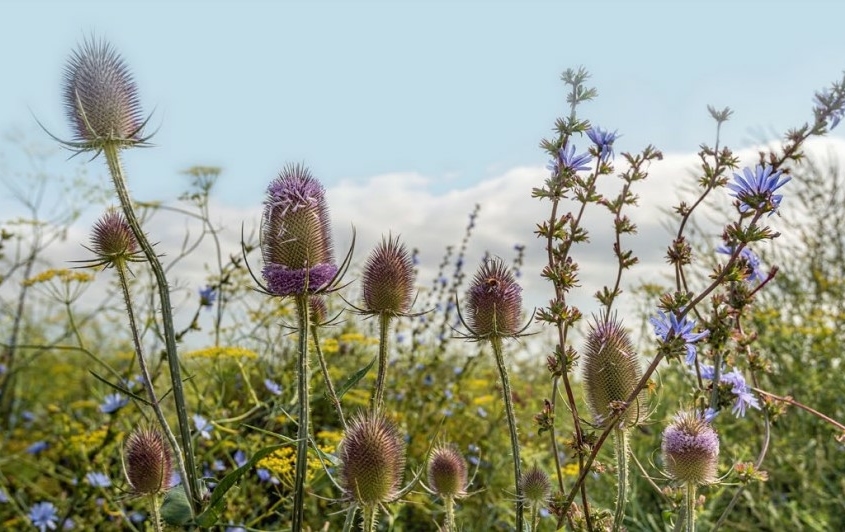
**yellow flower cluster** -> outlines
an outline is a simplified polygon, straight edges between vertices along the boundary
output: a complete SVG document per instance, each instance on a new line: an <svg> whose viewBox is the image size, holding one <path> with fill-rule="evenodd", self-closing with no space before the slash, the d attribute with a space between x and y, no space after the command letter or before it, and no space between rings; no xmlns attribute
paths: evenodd
<svg viewBox="0 0 845 532"><path fill-rule="evenodd" d="M284 485L289 488L293 487L295 471L295 449L291 446L285 446L275 451L257 462L255 467L267 469ZM316 472L322 470L322 464L319 458L309 455L307 477L309 481ZM319 447L322 452L327 454L333 452L335 448L333 444ZM323 431L321 434L334 434Z"/></svg>
<svg viewBox="0 0 845 532"><path fill-rule="evenodd" d="M561 471L564 476L577 476L579 473L579 467L577 463L572 462L567 464L561 468Z"/></svg>
<svg viewBox="0 0 845 532"><path fill-rule="evenodd" d="M107 436L107 432L106 428L100 428L89 432L70 436L69 441L70 445L75 448L88 449L97 447L101 445Z"/></svg>
<svg viewBox="0 0 845 532"><path fill-rule="evenodd" d="M62 269L49 269L33 277L24 280L23 285L28 287L34 285L48 282L57 279L62 283L69 284L73 282L84 283L91 282L94 278L92 274L76 270Z"/></svg>
<svg viewBox="0 0 845 532"><path fill-rule="evenodd" d="M210 347L190 352L186 355L191 358L222 359L258 359L258 354L254 351L246 348L227 346L218 346L216 347Z"/></svg>

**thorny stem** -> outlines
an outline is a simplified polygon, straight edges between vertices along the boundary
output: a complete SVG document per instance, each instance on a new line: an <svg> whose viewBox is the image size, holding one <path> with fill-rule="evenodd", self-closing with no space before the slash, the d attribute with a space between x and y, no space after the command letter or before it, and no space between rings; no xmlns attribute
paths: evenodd
<svg viewBox="0 0 845 532"><path fill-rule="evenodd" d="M381 410L383 404L383 399L386 377L388 353L388 333L391 316L385 312L379 315L379 328L380 332L378 362L378 371L376 385L371 400L371 409L374 416Z"/></svg>
<svg viewBox="0 0 845 532"><path fill-rule="evenodd" d="M613 525L613 532L618 532L624 529L623 524L625 516L625 510L627 502L628 480L628 474L629 470L628 461L629 451L628 434L627 429L621 428L617 426L614 430L615 442L615 450L617 466L617 472L618 478L616 508Z"/></svg>
<svg viewBox="0 0 845 532"><path fill-rule="evenodd" d="M685 486L685 501L684 532L695 532L695 515L696 493L696 484L688 482Z"/></svg>
<svg viewBox="0 0 845 532"><path fill-rule="evenodd" d="M149 504L150 508L151 518L155 532L163 532L162 522L159 505L159 498L157 494L149 494Z"/></svg>
<svg viewBox="0 0 845 532"><path fill-rule="evenodd" d="M450 496L444 498L445 514L445 520L444 527L446 532L456 532L456 529L454 513L454 498Z"/></svg>
<svg viewBox="0 0 845 532"><path fill-rule="evenodd" d="M312 323L311 328L312 338L320 367L327 389L327 393L337 413L342 426L346 428L346 423L341 404L336 392L327 367L326 361L319 343L319 338L317 332L318 326Z"/></svg>
<svg viewBox="0 0 845 532"><path fill-rule="evenodd" d="M115 264L125 304L134 347L142 377L142 383L148 396L155 415L174 452L179 471L183 478L188 478L184 459L180 446L167 421L152 383L152 378L147 366L139 336L127 280L125 266L124 264ZM157 500L151 498L151 505L157 509Z"/></svg>
<svg viewBox="0 0 845 532"><path fill-rule="evenodd" d="M366 504L363 508L363 517L362 530L365 532L375 532L376 528L377 518L378 506L373 504Z"/></svg>
<svg viewBox="0 0 845 532"><path fill-rule="evenodd" d="M508 423L513 457L516 501L516 530L520 532L524 530L524 497L520 481L521 477L521 473L520 452L516 421L512 400L511 389L507 369L504 362L501 336L492 336L490 339L502 383L502 391Z"/></svg>
<svg viewBox="0 0 845 532"><path fill-rule="evenodd" d="M112 143L105 143L102 148L122 209L139 245L148 261L155 277L160 299L165 343L173 393L186 471L185 489L192 515L195 515L200 505L200 488L197 474L181 376L181 371L175 339L175 330L168 283L161 263L141 227L128 192L119 155L119 146Z"/></svg>
<svg viewBox="0 0 845 532"><path fill-rule="evenodd" d="M310 372L308 352L309 312L307 295L296 295L296 302L298 321L298 356L297 389L299 408L299 414L297 438L297 452L295 466L294 502L292 521L292 530L303 530L304 524L304 504L305 490L304 486L307 469L307 455L309 439L310 410L309 393L309 382Z"/></svg>

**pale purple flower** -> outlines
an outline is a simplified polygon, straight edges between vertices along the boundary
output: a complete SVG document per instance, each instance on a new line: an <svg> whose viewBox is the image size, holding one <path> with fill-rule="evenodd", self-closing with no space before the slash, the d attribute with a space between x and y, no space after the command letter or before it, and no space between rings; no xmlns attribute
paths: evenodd
<svg viewBox="0 0 845 532"><path fill-rule="evenodd" d="M617 131L610 132L599 127L594 127L587 131L587 135L597 147L599 151L599 155L602 162L607 162L610 158L614 157L613 144L615 140L619 137Z"/></svg>
<svg viewBox="0 0 845 532"><path fill-rule="evenodd" d="M736 368L732 372L722 375L720 381L732 385L732 392L736 397L732 412L737 417L744 417L747 407L751 407L759 410L760 406L758 400L751 392L746 383L744 376Z"/></svg>
<svg viewBox="0 0 845 532"><path fill-rule="evenodd" d="M248 461L245 454L243 450L237 450L233 456L235 463L238 468L243 467Z"/></svg>
<svg viewBox="0 0 845 532"><path fill-rule="evenodd" d="M56 530L58 523L57 508L50 502L40 502L33 505L30 509L28 516L33 526L41 532L48 530Z"/></svg>
<svg viewBox="0 0 845 532"><path fill-rule="evenodd" d="M204 288L200 288L198 292L200 299L200 306L204 307L208 309L212 308L217 298L217 293L215 288L207 284Z"/></svg>
<svg viewBox="0 0 845 532"><path fill-rule="evenodd" d="M25 452L29 454L36 455L46 450L50 446L47 442L43 440L39 440L28 446Z"/></svg>
<svg viewBox="0 0 845 532"><path fill-rule="evenodd" d="M565 146L559 149L557 159L548 163L547 168L552 172L553 176L557 176L561 171L566 170L572 173L580 171L589 171L592 157L589 153L575 154L576 149L574 143L567 143Z"/></svg>
<svg viewBox="0 0 845 532"><path fill-rule="evenodd" d="M99 409L102 413L109 414L115 413L129 403L129 399L120 393L113 393L105 396L104 401L100 406Z"/></svg>
<svg viewBox="0 0 845 532"><path fill-rule="evenodd" d="M739 210L744 213L753 210L764 209L763 213L771 210L770 214L777 210L783 198L782 194L775 194L775 191L790 181L791 177L782 178L782 170L775 171L771 165L762 166L758 164L753 171L747 167L743 169L743 176L734 173L734 183L730 183L726 186L733 191L731 195L737 198L740 203Z"/></svg>
<svg viewBox="0 0 845 532"><path fill-rule="evenodd" d="M93 487L104 488L110 487L112 484L110 478L105 474L101 472L88 472L85 477L87 483Z"/></svg>
<svg viewBox="0 0 845 532"><path fill-rule="evenodd" d="M272 394L279 396L282 392L281 387L279 384L268 378L264 380L264 384L267 390Z"/></svg>
<svg viewBox="0 0 845 532"><path fill-rule="evenodd" d="M210 433L214 428L202 415L196 414L192 416L197 432L199 432L200 436L205 439L210 439L211 435Z"/></svg>
<svg viewBox="0 0 845 532"><path fill-rule="evenodd" d="M280 483L279 479L272 475L270 471L264 468L257 468L256 472L261 482L268 482L273 485L277 485Z"/></svg>
<svg viewBox="0 0 845 532"><path fill-rule="evenodd" d="M745 261L751 271L747 275L745 280L750 283L757 281L757 282L761 282L765 279L765 275L762 270L761 266L761 262L758 256L748 247L743 247L738 256ZM716 252L723 254L730 255L734 254L735 246L722 245L716 248Z"/></svg>
<svg viewBox="0 0 845 532"><path fill-rule="evenodd" d="M680 322L674 312L667 314L660 310L657 317L650 317L649 321L654 328L655 334L664 342L676 337L681 337L684 341L687 354L685 360L686 364L690 365L694 364L697 353L694 343L708 336L709 331L703 331L699 333L693 333L692 330L695 326L695 321L685 316Z"/></svg>

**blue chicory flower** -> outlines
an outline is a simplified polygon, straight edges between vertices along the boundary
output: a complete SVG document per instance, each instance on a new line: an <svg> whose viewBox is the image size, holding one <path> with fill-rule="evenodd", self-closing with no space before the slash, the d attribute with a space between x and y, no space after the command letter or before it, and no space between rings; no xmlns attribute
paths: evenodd
<svg viewBox="0 0 845 532"><path fill-rule="evenodd" d="M45 450L50 446L47 442L43 440L39 440L30 445L26 448L25 452L32 455L37 455Z"/></svg>
<svg viewBox="0 0 845 532"><path fill-rule="evenodd" d="M233 456L235 463L238 468L243 467L248 461L245 454L243 450L237 450Z"/></svg>
<svg viewBox="0 0 845 532"><path fill-rule="evenodd" d="M216 288L206 284L205 288L199 288L200 306L204 307L208 309L212 308L217 298Z"/></svg>
<svg viewBox="0 0 845 532"><path fill-rule="evenodd" d="M280 483L279 479L272 475L270 471L264 468L257 468L256 472L261 482L268 482L274 485L278 485Z"/></svg>
<svg viewBox="0 0 845 532"><path fill-rule="evenodd" d="M202 416L198 414L194 414L192 418L196 428L196 431L199 432L201 437L205 439L211 439L211 434L209 433L213 430L213 426Z"/></svg>
<svg viewBox="0 0 845 532"><path fill-rule="evenodd" d="M686 364L691 365L695 363L697 352L694 343L708 336L709 331L705 331L698 333L693 333L692 330L695 325L695 321L685 316L680 322L674 313L670 313L668 317L663 311L659 311L657 317L652 317L648 320L654 328L656 335L664 342L675 337L681 337L684 341L687 354L685 360Z"/></svg>
<svg viewBox="0 0 845 532"><path fill-rule="evenodd" d="M548 162L547 168L552 172L553 176L557 176L563 169L573 173L580 171L590 171L589 164L593 158L589 153L575 154L576 149L573 143L567 143L565 146L559 149L557 160Z"/></svg>
<svg viewBox="0 0 845 532"><path fill-rule="evenodd" d="M758 400L751 392L747 385L743 375L735 368L732 372L722 375L720 382L728 383L732 385L732 392L736 397L732 412L737 417L744 417L747 407L751 407L759 410L760 406Z"/></svg>
<svg viewBox="0 0 845 532"><path fill-rule="evenodd" d="M749 267L750 271L747 275L745 280L750 283L755 282L761 282L766 278L761 267L761 262L758 256L748 247L743 247L739 254L739 257L744 260ZM735 247L733 246L722 245L722 246L717 247L716 251L723 254L730 255L734 253Z"/></svg>
<svg viewBox="0 0 845 532"><path fill-rule="evenodd" d="M783 198L782 194L775 194L775 191L790 181L790 177L781 178L783 173L779 170L775 172L771 165L762 166L758 164L753 171L747 167L743 169L743 176L734 173L734 183L730 183L726 186L733 191L732 195L740 201L740 212L763 209L771 213L777 210Z"/></svg>
<svg viewBox="0 0 845 532"><path fill-rule="evenodd" d="M99 472L90 472L86 474L85 478L89 485L93 487L104 488L110 487L112 485L111 481L107 475L103 473Z"/></svg>
<svg viewBox="0 0 845 532"><path fill-rule="evenodd" d="M33 526L41 532L48 530L56 530L58 522L57 508L50 502L40 502L33 505L30 509L28 516Z"/></svg>
<svg viewBox="0 0 845 532"><path fill-rule="evenodd" d="M264 380L264 384L266 388L271 394L276 395L281 395L282 391L281 387L279 384L268 378Z"/></svg>
<svg viewBox="0 0 845 532"><path fill-rule="evenodd" d="M111 414L115 413L123 407L129 402L129 399L120 393L113 393L105 396L104 401L99 408L100 411L105 414Z"/></svg>
<svg viewBox="0 0 845 532"><path fill-rule="evenodd" d="M614 157L613 144L615 140L619 137L617 131L610 132L599 127L595 127L587 131L587 135L596 146L598 148L601 161L606 163L610 158Z"/></svg>

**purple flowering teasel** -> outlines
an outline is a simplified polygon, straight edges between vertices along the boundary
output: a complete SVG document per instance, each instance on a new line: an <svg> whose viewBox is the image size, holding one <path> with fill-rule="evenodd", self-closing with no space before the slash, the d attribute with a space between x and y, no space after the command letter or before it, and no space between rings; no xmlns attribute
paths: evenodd
<svg viewBox="0 0 845 532"><path fill-rule="evenodd" d="M691 365L695 363L697 352L696 348L694 344L699 340L708 336L709 331L703 331L699 333L693 333L692 330L695 326L695 321L685 316L680 322L675 313L670 312L668 316L663 311L659 311L657 316L648 319L654 328L655 334L664 342L669 341L673 338L679 338L683 339L687 355L685 359L686 364Z"/></svg>
<svg viewBox="0 0 845 532"><path fill-rule="evenodd" d="M739 201L739 211L745 213L751 210L759 210L771 213L775 212L781 203L783 196L774 192L790 181L791 177L782 178L782 171L776 170L770 165L763 166L757 165L753 171L747 167L743 169L743 176L734 173L734 183L730 183L726 186L733 191L732 195Z"/></svg>
<svg viewBox="0 0 845 532"><path fill-rule="evenodd" d="M324 188L311 174L307 168L297 164L286 166L277 178L268 186L262 223L261 246L264 263L262 275L267 284L267 291L272 295L283 296L313 294L324 288L337 276L338 268L334 263L331 233Z"/></svg>

